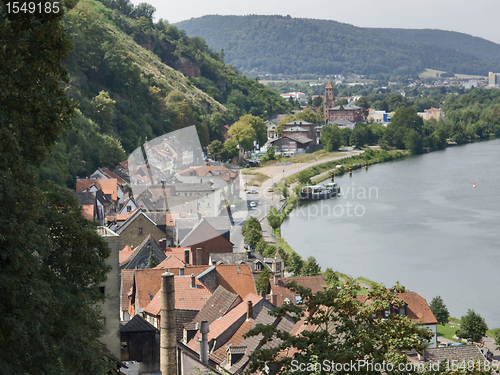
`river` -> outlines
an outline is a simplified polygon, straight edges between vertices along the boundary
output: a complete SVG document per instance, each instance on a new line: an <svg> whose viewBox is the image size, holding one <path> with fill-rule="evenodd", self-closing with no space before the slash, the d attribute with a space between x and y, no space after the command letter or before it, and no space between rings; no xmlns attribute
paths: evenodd
<svg viewBox="0 0 500 375"><path fill-rule="evenodd" d="M336 179L342 190L342 197L307 203L294 210L282 226L282 235L292 248L305 259L313 255L324 270L328 267L355 277L363 276L389 287L398 281L408 289L422 295L429 304L433 297L441 295L452 316L459 318L472 308L485 319L489 328L500 327L500 300L499 296L500 266L499 254L500 240L500 139L449 148L445 150L376 165L353 172L352 178L347 174Z"/></svg>

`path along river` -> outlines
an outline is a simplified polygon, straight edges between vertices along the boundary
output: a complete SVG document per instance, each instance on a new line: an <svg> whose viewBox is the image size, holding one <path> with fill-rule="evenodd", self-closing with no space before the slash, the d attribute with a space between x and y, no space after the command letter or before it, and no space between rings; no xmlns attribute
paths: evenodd
<svg viewBox="0 0 500 375"><path fill-rule="evenodd" d="M490 328L500 327L500 139L488 141L449 148L442 151L411 157L403 160L371 166L367 172L363 169L336 179L342 190L342 197L303 204L294 210L282 226L282 234L291 247L305 259L313 255L324 269L329 267L355 277L363 276L391 287L398 281L408 289L417 292L429 302L438 294L442 297L452 316L459 318L472 308L484 318Z"/></svg>

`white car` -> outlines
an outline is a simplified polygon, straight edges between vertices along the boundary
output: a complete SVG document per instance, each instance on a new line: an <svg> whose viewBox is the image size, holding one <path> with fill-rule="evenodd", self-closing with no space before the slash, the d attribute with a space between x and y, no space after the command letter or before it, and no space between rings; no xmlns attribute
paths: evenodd
<svg viewBox="0 0 500 375"><path fill-rule="evenodd" d="M257 205L257 202L253 201L250 202L250 207L253 207L251 208L256 207L257 207L258 203Z"/></svg>
<svg viewBox="0 0 500 375"><path fill-rule="evenodd" d="M247 191L247 194L258 194L258 191L254 189Z"/></svg>

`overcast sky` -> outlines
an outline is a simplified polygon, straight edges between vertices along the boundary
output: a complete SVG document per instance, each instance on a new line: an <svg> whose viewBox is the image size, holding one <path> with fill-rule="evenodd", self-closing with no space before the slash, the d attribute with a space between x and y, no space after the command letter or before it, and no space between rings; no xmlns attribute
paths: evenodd
<svg viewBox="0 0 500 375"><path fill-rule="evenodd" d="M293 17L325 19L337 21L363 27L420 28L428 28L462 32L487 39L496 43L500 43L500 0L356 0L352 1L346 0L244 0L176 0L172 1L158 0L130 0L135 4L146 2L153 5L157 10L155 14L155 19L163 18L173 23L192 18L210 14L229 15L246 15L250 14L269 15L289 15Z"/></svg>

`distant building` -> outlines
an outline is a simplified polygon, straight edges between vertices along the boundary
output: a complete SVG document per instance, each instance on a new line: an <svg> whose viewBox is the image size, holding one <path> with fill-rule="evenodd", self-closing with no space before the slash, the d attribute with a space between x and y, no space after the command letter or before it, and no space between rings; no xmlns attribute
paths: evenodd
<svg viewBox="0 0 500 375"><path fill-rule="evenodd" d="M495 88L500 88L500 73L497 73L489 72L489 78L488 87Z"/></svg>
<svg viewBox="0 0 500 375"><path fill-rule="evenodd" d="M364 120L363 108L351 104L335 106L335 99L334 88L329 81L325 87L325 93L323 99L323 103L324 119L326 124L330 123L336 120L348 120L355 123Z"/></svg>
<svg viewBox="0 0 500 375"><path fill-rule="evenodd" d="M288 100L291 96L294 100L301 102L307 102L307 98L305 94L306 93L300 92L288 92L290 93L280 94L283 98Z"/></svg>

